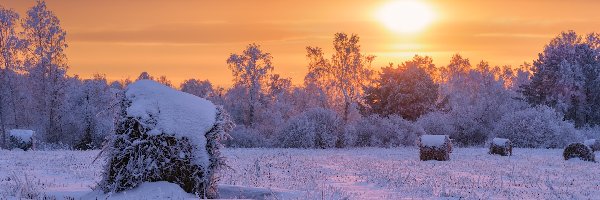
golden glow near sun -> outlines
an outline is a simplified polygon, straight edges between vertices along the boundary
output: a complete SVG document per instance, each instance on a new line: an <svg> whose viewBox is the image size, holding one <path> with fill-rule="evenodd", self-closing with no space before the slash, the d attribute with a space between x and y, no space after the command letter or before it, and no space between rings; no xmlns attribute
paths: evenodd
<svg viewBox="0 0 600 200"><path fill-rule="evenodd" d="M384 5L378 10L377 14L377 18L388 28L393 31L401 33L414 33L419 32L426 28L433 21L435 16L433 10L426 4L422 2L415 0L400 0L396 1L390 2Z"/></svg>

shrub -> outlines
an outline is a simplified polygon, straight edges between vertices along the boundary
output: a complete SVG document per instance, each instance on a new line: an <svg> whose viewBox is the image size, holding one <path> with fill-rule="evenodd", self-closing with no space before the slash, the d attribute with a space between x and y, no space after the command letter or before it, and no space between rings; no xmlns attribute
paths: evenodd
<svg viewBox="0 0 600 200"><path fill-rule="evenodd" d="M572 158L580 158L581 160L595 162L595 155L591 149L587 146L581 143L572 143L566 147L563 153L564 160L568 160Z"/></svg>
<svg viewBox="0 0 600 200"><path fill-rule="evenodd" d="M323 148L342 147L344 143L342 138L343 128L342 120L340 118L334 111L322 108L313 108L298 115L291 118L281 130L280 130L278 139L280 147L299 148Z"/></svg>
<svg viewBox="0 0 600 200"><path fill-rule="evenodd" d="M442 112L431 112L419 118L416 123L423 129L426 134L435 135L451 135L455 133L456 129L452 121L448 115Z"/></svg>
<svg viewBox="0 0 600 200"><path fill-rule="evenodd" d="M538 106L515 112L504 115L492 132L492 135L499 137L510 139L515 147L534 148L560 148L565 146L571 142L581 140L580 136L571 123L562 120L561 116L551 108L544 106Z"/></svg>
<svg viewBox="0 0 600 200"><path fill-rule="evenodd" d="M247 148L266 147L270 146L270 142L261 134L256 130L242 125L238 125L231 131L230 136L231 138L224 142L225 146L235 148Z"/></svg>
<svg viewBox="0 0 600 200"><path fill-rule="evenodd" d="M401 117L397 115L391 115L387 117L382 117L378 115L370 115L359 120L354 126L355 142L355 146L365 147L364 146L386 147L409 146L414 145L415 142L418 136L425 134L422 128L409 121L405 120Z"/></svg>

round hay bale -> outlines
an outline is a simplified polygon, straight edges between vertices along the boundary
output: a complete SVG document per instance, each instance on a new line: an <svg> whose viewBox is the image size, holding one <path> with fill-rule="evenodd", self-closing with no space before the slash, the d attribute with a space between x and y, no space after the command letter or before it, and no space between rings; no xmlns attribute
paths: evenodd
<svg viewBox="0 0 600 200"><path fill-rule="evenodd" d="M446 161L450 160L450 154L452 151L452 143L448 135L422 135L418 141L418 145L420 149L420 160L425 161L429 160Z"/></svg>
<svg viewBox="0 0 600 200"><path fill-rule="evenodd" d="M34 145L34 131L30 130L18 129L13 129L8 131L9 139L8 144L8 148L11 149L17 148L25 151L33 149Z"/></svg>
<svg viewBox="0 0 600 200"><path fill-rule="evenodd" d="M595 155L591 149L587 146L581 143L572 143L566 147L563 153L564 160L568 160L572 158L580 158L581 160L595 162Z"/></svg>
<svg viewBox="0 0 600 200"><path fill-rule="evenodd" d="M504 156L512 156L512 143L509 139L499 138L494 138L491 143L489 149L489 154L494 154Z"/></svg>

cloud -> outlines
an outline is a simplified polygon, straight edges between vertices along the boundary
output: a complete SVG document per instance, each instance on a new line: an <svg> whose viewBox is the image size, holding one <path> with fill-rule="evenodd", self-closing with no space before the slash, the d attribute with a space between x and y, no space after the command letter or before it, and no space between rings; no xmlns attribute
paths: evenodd
<svg viewBox="0 0 600 200"><path fill-rule="evenodd" d="M282 24L272 23L241 23L218 21L210 21L199 23L182 23L162 24L138 28L109 29L91 30L81 30L69 33L69 40L76 42L102 42L139 45L152 45L156 44L169 45L205 45L216 44L239 43L246 43L256 41L280 41L303 37L307 34L300 30L295 30Z"/></svg>

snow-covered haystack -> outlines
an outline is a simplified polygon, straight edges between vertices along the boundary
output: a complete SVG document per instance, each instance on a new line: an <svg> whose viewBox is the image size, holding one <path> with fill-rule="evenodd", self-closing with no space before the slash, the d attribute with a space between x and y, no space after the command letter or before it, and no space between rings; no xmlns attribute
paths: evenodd
<svg viewBox="0 0 600 200"><path fill-rule="evenodd" d="M424 161L428 160L432 160L445 161L450 160L450 155L449 155L452 151L452 143L448 135L422 135L418 141L418 145L420 149L420 160Z"/></svg>
<svg viewBox="0 0 600 200"><path fill-rule="evenodd" d="M499 138L494 138L491 143L489 149L489 154L497 154L503 156L512 156L512 149L513 147L511 142L509 139Z"/></svg>
<svg viewBox="0 0 600 200"><path fill-rule="evenodd" d="M8 133L9 137L9 141L8 145L9 149L16 148L22 149L24 150L28 150L33 148L34 138L34 131L30 130L18 129L12 129L11 131L10 129Z"/></svg>
<svg viewBox="0 0 600 200"><path fill-rule="evenodd" d="M592 151L600 151L600 140L594 139L589 139L584 141L584 144L592 149Z"/></svg>
<svg viewBox="0 0 600 200"><path fill-rule="evenodd" d="M140 80L128 86L124 93L121 105L121 112L115 135L110 140L105 148L107 164L105 165L103 177L98 187L105 192L118 192L131 189L145 182L166 181L177 184L184 190L203 198L219 198L216 188L217 172L225 161L220 152L221 146L220 142L233 127L231 120L221 107L217 107L207 100L168 87L150 80Z"/></svg>
<svg viewBox="0 0 600 200"><path fill-rule="evenodd" d="M581 160L595 162L595 155L591 148L581 143L572 143L566 147L563 153L564 160L568 160L572 158L580 158Z"/></svg>

